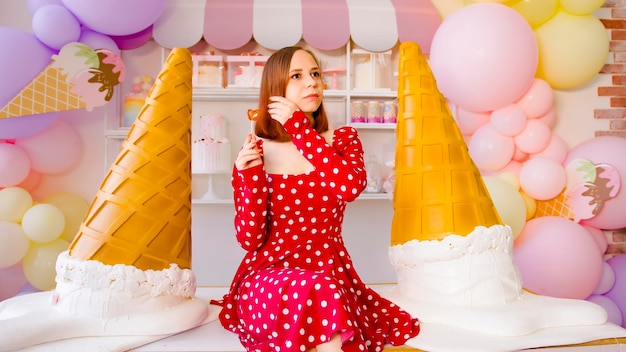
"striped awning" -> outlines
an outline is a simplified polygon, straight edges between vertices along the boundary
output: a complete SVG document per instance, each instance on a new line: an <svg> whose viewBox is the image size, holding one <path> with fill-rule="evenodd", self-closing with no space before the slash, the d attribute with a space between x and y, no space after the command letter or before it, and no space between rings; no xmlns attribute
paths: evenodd
<svg viewBox="0 0 626 352"><path fill-rule="evenodd" d="M419 43L425 53L429 52L432 38L442 19L431 0L168 0L167 6L153 27L153 38L160 45L167 48L180 47L191 47L203 40L211 46L221 50L233 50L242 47L254 39L261 46L274 50L287 46L294 45L303 40L313 47L322 50L334 50L346 45L351 38L357 46L369 51L378 52L389 50L399 42L412 41Z"/></svg>

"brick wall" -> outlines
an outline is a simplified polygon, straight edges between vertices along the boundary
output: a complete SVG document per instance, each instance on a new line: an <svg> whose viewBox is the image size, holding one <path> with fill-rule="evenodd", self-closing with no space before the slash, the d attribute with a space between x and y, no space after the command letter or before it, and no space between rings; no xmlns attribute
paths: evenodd
<svg viewBox="0 0 626 352"><path fill-rule="evenodd" d="M595 109L593 118L607 120L608 130L595 130L595 136L612 135L626 138L626 0L607 0L602 7L609 9L606 18L599 18L609 32L610 46L610 51L607 63L600 72L600 74L612 75L611 86L599 86L597 93L599 97L610 97L610 108ZM609 243L608 254L626 253L626 229L607 231L607 236Z"/></svg>

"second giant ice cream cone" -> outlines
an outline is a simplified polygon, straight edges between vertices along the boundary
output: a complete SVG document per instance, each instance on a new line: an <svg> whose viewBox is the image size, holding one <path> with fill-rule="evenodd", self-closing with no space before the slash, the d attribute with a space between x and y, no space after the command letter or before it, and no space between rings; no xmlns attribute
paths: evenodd
<svg viewBox="0 0 626 352"><path fill-rule="evenodd" d="M131 128L118 156L106 175L82 225L70 248L70 257L96 260L109 265L121 264L132 265L143 270L161 270L175 263L182 269L191 267L191 172L190 168L191 148L191 110L192 92L191 81L192 71L191 58L187 49L175 48L169 56L146 99L145 104Z"/></svg>
<svg viewBox="0 0 626 352"><path fill-rule="evenodd" d="M394 213L391 232L391 245L401 244L411 240L440 240L451 234L465 236L472 232L476 226L489 226L502 223L478 169L470 157L468 149L443 96L438 89L434 75L418 44L411 42L404 42L400 46L398 101L399 107L398 115L395 169L396 179L394 187Z"/></svg>

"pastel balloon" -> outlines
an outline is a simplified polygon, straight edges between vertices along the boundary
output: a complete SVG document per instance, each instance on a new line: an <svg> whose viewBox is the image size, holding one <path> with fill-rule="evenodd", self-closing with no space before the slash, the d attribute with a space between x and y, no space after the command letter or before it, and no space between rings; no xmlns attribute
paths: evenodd
<svg viewBox="0 0 626 352"><path fill-rule="evenodd" d="M42 291L51 290L56 287L55 278L56 272L55 268L58 255L69 248L69 242L61 239L56 239L50 242L42 243L32 242L22 261L23 269L25 276L30 284L37 289Z"/></svg>
<svg viewBox="0 0 626 352"><path fill-rule="evenodd" d="M95 0L63 0L63 4L77 17L82 24L93 30L107 35L122 36L130 35L142 31L151 25L159 18L165 7L167 0L109 0L105 1Z"/></svg>
<svg viewBox="0 0 626 352"><path fill-rule="evenodd" d="M564 298L583 299L587 298L597 286L600 280L603 264L602 255L598 253L596 246L586 230L580 225L569 219L552 216L546 216L531 219L527 222L520 235L516 238L513 252L515 261L520 271L524 287L538 294Z"/></svg>
<svg viewBox="0 0 626 352"><path fill-rule="evenodd" d="M31 18L37 10L43 6L48 5L54 4L57 5L62 5L62 1L60 0L27 0L27 4Z"/></svg>
<svg viewBox="0 0 626 352"><path fill-rule="evenodd" d="M119 55L120 51L115 41L109 36L83 28L81 34L78 41L90 47L91 49L96 50L104 49L115 53Z"/></svg>
<svg viewBox="0 0 626 352"><path fill-rule="evenodd" d="M622 184L626 184L626 158L624 158L624 152L626 149L626 139L614 136L599 136L583 142L573 147L570 151L564 165L568 164L573 160L579 158L587 159L594 164L606 164L611 166L616 169L619 173ZM620 191L612 198L605 200L601 209L596 215L588 219L582 220L583 224L606 230L611 230L620 229L626 227L626 218L624 215L624 209L626 209L626 192Z"/></svg>
<svg viewBox="0 0 626 352"><path fill-rule="evenodd" d="M89 205L86 201L79 196L71 193L62 192L55 194L43 199L41 202L53 205L59 209L63 214L65 221L65 226L62 233L61 238L71 242L77 233L84 218L87 213Z"/></svg>
<svg viewBox="0 0 626 352"><path fill-rule="evenodd" d="M6 268L16 264L23 258L29 247L30 241L23 231L21 226L17 223L6 221L0 221L0 268Z"/></svg>
<svg viewBox="0 0 626 352"><path fill-rule="evenodd" d="M613 286L615 282L615 274L612 267L608 263L604 262L603 264L602 273L600 280L596 288L594 289L593 294L603 294L609 291Z"/></svg>
<svg viewBox="0 0 626 352"><path fill-rule="evenodd" d="M432 40L430 55L430 65L441 91L448 99L464 109L472 111L492 111L506 106L519 99L530 86L534 78L538 62L538 48L534 33L527 21L516 11L505 5L494 3L479 3L466 6L449 15L438 28Z"/></svg>
<svg viewBox="0 0 626 352"><path fill-rule="evenodd" d="M537 69L536 77L547 81L553 89L564 90L571 89L583 85L595 77L605 64L609 50L609 37L606 29L600 20L591 15L573 15L559 10L552 19L536 29L535 33L540 55Z"/></svg>
<svg viewBox="0 0 626 352"><path fill-rule="evenodd" d="M511 7L521 14L528 22L532 27L536 27L542 24L552 17L557 12L559 1L557 0L522 0L524 1L519 1L511 5Z"/></svg>
<svg viewBox="0 0 626 352"><path fill-rule="evenodd" d="M24 189L19 187L7 187L0 190L0 220L16 222L16 223L20 222L24 214L33 204L33 199L30 193Z"/></svg>
<svg viewBox="0 0 626 352"><path fill-rule="evenodd" d="M61 49L64 45L78 40L81 32L80 24L70 11L63 6L55 4L51 4L40 7L34 14L32 18L32 26L33 32L38 39L47 46L56 50Z"/></svg>
<svg viewBox="0 0 626 352"><path fill-rule="evenodd" d="M612 300L619 308L622 318L622 326L624 326L624 322L626 322L626 254L619 254L615 256L606 260L606 261L613 269L615 276L615 282L611 289L604 294L604 295Z"/></svg>
<svg viewBox="0 0 626 352"><path fill-rule="evenodd" d="M527 114L518 104L511 104L503 108L495 110L491 113L490 123L498 133L508 136L514 136L521 133L525 128L527 121Z"/></svg>
<svg viewBox="0 0 626 352"><path fill-rule="evenodd" d="M16 295L20 290L27 282L27 280L23 272L21 262L10 267L0 269L0 282L2 283L0 286L0 301L10 298Z"/></svg>
<svg viewBox="0 0 626 352"><path fill-rule="evenodd" d="M602 295L594 294L585 299L588 301L600 305L607 313L607 320L612 323L616 325L621 326L623 322L622 314L619 307L613 300L608 297Z"/></svg>
<svg viewBox="0 0 626 352"><path fill-rule="evenodd" d="M524 163L520 171L519 177L521 189L528 195L537 200L546 200L554 198L562 192L566 185L567 179L566 171L562 165L551 159L539 157L530 159Z"/></svg>
<svg viewBox="0 0 626 352"><path fill-rule="evenodd" d="M82 142L80 137L73 127L61 120L57 120L47 129L35 135L16 140L15 145L26 151L31 162L31 168L38 172L46 174L52 174L59 173L68 169L78 161L82 148Z"/></svg>
<svg viewBox="0 0 626 352"><path fill-rule="evenodd" d="M41 179L41 174L31 169L27 177L20 183L16 185L16 186L24 189L28 191L32 191L34 189L38 186Z"/></svg>
<svg viewBox="0 0 626 352"><path fill-rule="evenodd" d="M548 112L552 107L553 109L554 97L553 90L547 82L543 80L535 78L531 86L516 103L526 114L527 118L537 118L542 116Z"/></svg>
<svg viewBox="0 0 626 352"><path fill-rule="evenodd" d="M540 121L535 119L527 120L527 121L522 131L514 137L515 145L517 147L522 151L529 154L542 152L547 147L551 140L552 133L549 127Z"/></svg>
<svg viewBox="0 0 626 352"><path fill-rule="evenodd" d="M479 169L487 171L493 171L501 169L510 162L514 152L515 145L512 137L505 136L497 132L489 123L478 128L471 137L468 145L468 149L471 157Z"/></svg>
<svg viewBox="0 0 626 352"><path fill-rule="evenodd" d="M512 160L519 162L521 163L529 159L529 154L523 151L516 146L515 149L514 154L512 158Z"/></svg>
<svg viewBox="0 0 626 352"><path fill-rule="evenodd" d="M486 123L488 123L490 118L490 112L477 112L469 111L459 107L455 108L455 119L460 130L462 134L466 135L470 135L474 133L477 129Z"/></svg>
<svg viewBox="0 0 626 352"><path fill-rule="evenodd" d="M52 241L60 236L65 226L65 219L63 213L54 205L43 203L39 203L27 210L22 219L22 227L26 236L33 241L43 243Z"/></svg>
<svg viewBox="0 0 626 352"><path fill-rule="evenodd" d="M605 2L605 0L560 0L560 5L563 10L569 13L577 15L583 15L592 14L596 10L600 8Z"/></svg>
<svg viewBox="0 0 626 352"><path fill-rule="evenodd" d="M533 198L528 195L524 192L519 192L522 197L525 203L526 209L526 220L528 220L535 217L536 212L537 208L537 201Z"/></svg>
<svg viewBox="0 0 626 352"><path fill-rule="evenodd" d="M555 134L551 134L550 141L548 144L548 146L541 151L532 155L532 157L543 157L551 159L561 164L563 164L567 157L568 153L568 148L565 142L562 138Z"/></svg>
<svg viewBox="0 0 626 352"><path fill-rule="evenodd" d="M515 187L508 182L498 177L492 176L485 176L483 179L498 213L502 219L503 223L510 226L513 234L515 237L519 235L526 221L526 212L524 200Z"/></svg>
<svg viewBox="0 0 626 352"><path fill-rule="evenodd" d="M603 231L594 227L582 224L583 227L588 230L591 236L595 241L601 254L605 254L607 250L608 246L608 240L606 236Z"/></svg>
<svg viewBox="0 0 626 352"><path fill-rule="evenodd" d="M553 106L552 108L548 110L548 112L541 116L535 119L543 123L551 129L556 125L557 118L556 111L556 110Z"/></svg>
<svg viewBox="0 0 626 352"><path fill-rule="evenodd" d="M12 118L4 118L0 119L0 138L10 139L14 139L26 137L39 133L49 127L55 120L59 113L56 112L42 114L23 116ZM0 90L0 95L1 95L3 90Z"/></svg>
<svg viewBox="0 0 626 352"><path fill-rule="evenodd" d="M152 38L152 31L153 27L152 25L147 28L137 33L132 34L124 36L112 36L113 41L116 43L120 50L131 50L142 46Z"/></svg>
<svg viewBox="0 0 626 352"><path fill-rule="evenodd" d="M0 168L3 172L0 172L0 187L14 186L22 182L28 175L31 165L28 155L22 148L9 143L0 143Z"/></svg>

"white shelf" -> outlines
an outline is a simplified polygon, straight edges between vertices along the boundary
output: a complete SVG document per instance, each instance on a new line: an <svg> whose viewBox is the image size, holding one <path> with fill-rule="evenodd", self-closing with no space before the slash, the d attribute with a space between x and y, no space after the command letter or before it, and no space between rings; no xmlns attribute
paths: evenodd
<svg viewBox="0 0 626 352"><path fill-rule="evenodd" d="M223 204L234 204L234 200L231 198L209 199L206 199L192 198L192 204L197 205ZM386 200L391 201L390 195L387 193L362 193L356 200Z"/></svg>

